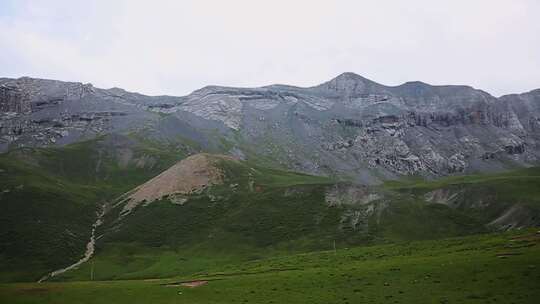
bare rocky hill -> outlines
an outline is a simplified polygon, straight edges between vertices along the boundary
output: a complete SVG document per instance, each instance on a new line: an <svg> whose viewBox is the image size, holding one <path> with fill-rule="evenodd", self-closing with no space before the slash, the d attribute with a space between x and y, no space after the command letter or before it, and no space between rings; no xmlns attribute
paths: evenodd
<svg viewBox="0 0 540 304"><path fill-rule="evenodd" d="M179 204L185 203L184 195L188 195L199 192L210 186L223 183L223 175L222 171L216 164L221 160L236 161L232 157L220 155L213 155L201 153L193 155L182 160L173 166L147 182L133 190L127 198L128 202L124 207L122 214L128 213L139 204L143 203L147 203L164 198L168 198Z"/></svg>

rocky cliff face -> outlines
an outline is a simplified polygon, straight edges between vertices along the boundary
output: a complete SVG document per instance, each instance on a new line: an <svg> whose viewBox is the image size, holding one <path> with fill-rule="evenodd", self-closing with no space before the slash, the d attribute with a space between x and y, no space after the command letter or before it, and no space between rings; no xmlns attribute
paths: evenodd
<svg viewBox="0 0 540 304"><path fill-rule="evenodd" d="M53 144L65 144L91 138L100 135L130 129L136 129L154 121L159 116L150 111L153 107L159 107L160 101L175 99L168 97L150 97L117 89L102 90L94 87L90 84L74 83L24 77L17 79L0 79L0 151L23 146L41 146Z"/></svg>
<svg viewBox="0 0 540 304"><path fill-rule="evenodd" d="M419 82L409 82L399 86L391 87L381 85L351 73L345 73L328 82L315 87L301 88L278 85L254 89L237 89L217 87L208 87L198 91L187 97L187 101L178 105L175 109L187 111L207 119L220 121L241 133L247 143L257 143L250 146L255 154L269 156L284 165L299 170L314 173L330 173L351 175L367 182L402 174L446 175L460 172L494 170L502 169L511 164L527 165L537 163L539 156L538 141L539 91L518 95L505 96L498 99L485 92L465 86L433 86Z"/></svg>
<svg viewBox="0 0 540 304"><path fill-rule="evenodd" d="M0 130L4 149L21 145L41 145L70 142L104 133L149 128L156 134L169 138L191 136L197 130L196 141L205 142L218 140L208 134L217 129L228 145L227 152L248 157L263 157L283 166L310 173L348 175L364 182L375 182L381 179L407 174L417 174L437 176L463 172L498 170L515 165L527 166L537 163L540 157L540 90L518 95L510 95L496 98L485 92L466 86L433 86L420 82L411 82L392 87L379 84L352 73L345 73L319 86L306 88L278 85L250 89L208 86L184 97L150 97L117 89L104 90L81 84L23 78L15 80L0 79L0 106L2 113Z"/></svg>

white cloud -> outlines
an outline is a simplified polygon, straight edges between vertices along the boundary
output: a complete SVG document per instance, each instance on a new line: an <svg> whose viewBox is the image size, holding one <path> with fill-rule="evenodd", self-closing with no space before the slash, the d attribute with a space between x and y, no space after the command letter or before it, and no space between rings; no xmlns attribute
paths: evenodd
<svg viewBox="0 0 540 304"><path fill-rule="evenodd" d="M0 16L0 62L7 76L18 77L24 75L90 82L103 87L117 86L145 93L182 95L208 84L240 86L259 86L277 82L305 86L317 84L345 71L352 71L384 84L395 85L408 80L419 80L436 84L469 84L497 95L528 90L540 87L540 24L537 18L540 8L538 1L531 0L377 1L292 1L220 0L168 1L56 1L19 1L13 10Z"/></svg>

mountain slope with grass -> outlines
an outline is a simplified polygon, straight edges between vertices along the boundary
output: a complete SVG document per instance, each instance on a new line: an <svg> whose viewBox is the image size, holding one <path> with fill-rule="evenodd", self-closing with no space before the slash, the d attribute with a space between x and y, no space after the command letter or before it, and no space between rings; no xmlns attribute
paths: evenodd
<svg viewBox="0 0 540 304"><path fill-rule="evenodd" d="M392 87L374 82L352 73L345 73L321 85L306 88L278 85L256 88L205 87L185 97L146 96L117 89L101 90L90 85L29 78L0 80L0 156L0 281L35 281L50 272L67 267L82 258L98 213L104 205L103 223L95 230L95 251L88 262L51 279L60 281L85 280L96 266L95 279L151 279L193 274L222 265L324 250L411 241L428 240L540 226L540 173L537 167L539 158L539 90L497 98L468 86L434 86L415 81Z"/></svg>
<svg viewBox="0 0 540 304"><path fill-rule="evenodd" d="M255 164L219 155L197 154L185 159L147 183L128 192L109 207L104 223L100 228L96 254L91 265L87 264L74 271L65 274L56 280L85 280L92 266L102 270L95 273L95 279L148 279L190 274L215 265L312 251L329 250L336 246L341 248L395 242L434 239L518 228L538 226L539 205L535 202L535 193L525 194L519 190L524 181L528 181L527 188L540 188L540 176L537 168L501 174L455 177L435 181L411 180L400 182L390 182L383 186L368 186L327 178L261 167ZM196 173L206 176L210 171L219 179L186 191L171 191L170 185L193 185L192 173ZM452 204L442 202L447 188L457 186L468 195L452 196ZM511 225L502 220L511 209L525 210L523 218L513 217L518 221ZM137 192L151 186L156 195L137 201ZM171 170L189 175L171 175ZM494 197L483 196L489 191ZM507 185L496 190L498 184ZM190 171L181 170L188 165ZM525 202L523 197L533 197ZM497 192L502 195L495 199ZM124 212L129 205L129 213Z"/></svg>
<svg viewBox="0 0 540 304"><path fill-rule="evenodd" d="M456 176L432 181L414 178L391 181L379 186L360 185L350 180L333 177L315 176L263 166L264 161L245 160L220 154L199 153L202 147L190 140L181 140L168 144L158 141L149 141L142 134L110 135L92 140L55 148L20 148L1 155L0 164L2 183L0 202L4 211L0 217L1 281L33 281L51 271L65 267L81 258L100 207L106 205L104 221L97 231L96 253L90 262L108 270L95 273L98 279L154 278L194 273L212 265L306 252L331 249L335 246L344 247L437 238L528 227L539 225L539 171L535 168L492 174ZM90 263L86 263L54 280L87 279Z"/></svg>
<svg viewBox="0 0 540 304"><path fill-rule="evenodd" d="M106 136L93 140L74 144L59 148L22 148L0 155L0 205L2 209L0 216L0 281L35 280L47 272L66 265L76 260L84 251L97 212L102 204L154 176L183 156L181 150L171 152L165 147L160 147L143 142L129 136ZM187 146L184 153L189 153Z"/></svg>

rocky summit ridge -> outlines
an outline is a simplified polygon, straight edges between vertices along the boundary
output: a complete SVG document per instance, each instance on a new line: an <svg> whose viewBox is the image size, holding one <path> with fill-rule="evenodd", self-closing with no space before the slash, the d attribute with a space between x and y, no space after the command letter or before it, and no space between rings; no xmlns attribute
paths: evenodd
<svg viewBox="0 0 540 304"><path fill-rule="evenodd" d="M277 166L310 173L346 176L368 183L402 175L419 174L426 176L439 176L460 173L492 171L537 164L540 158L540 90L497 97L468 86L435 86L420 82L409 82L396 86L385 86L353 73L344 73L331 80L316 86L304 88L284 85L274 85L257 88L239 88L208 86L182 97L162 96L147 96L118 89L100 89L87 84L28 78L10 79L0 77L0 151L25 146L62 145L114 133L135 133L154 141L172 143L186 138L200 146L200 150L235 155L242 158L264 159Z"/></svg>

